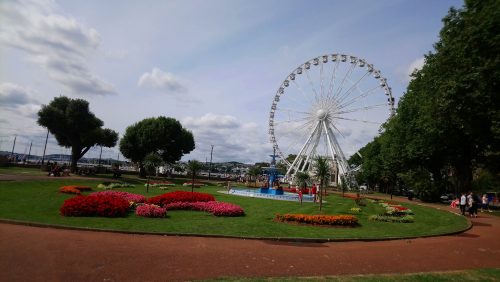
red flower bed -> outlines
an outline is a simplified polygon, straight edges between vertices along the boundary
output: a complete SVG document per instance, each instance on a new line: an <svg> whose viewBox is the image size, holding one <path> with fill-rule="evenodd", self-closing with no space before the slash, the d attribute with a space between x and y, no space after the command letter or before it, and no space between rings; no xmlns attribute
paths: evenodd
<svg viewBox="0 0 500 282"><path fill-rule="evenodd" d="M145 196L139 194L135 194L126 192L118 191L111 191L109 190L107 191L96 192L89 195L109 195L123 198L125 200L130 203L130 202L137 203L142 203L146 201L146 200Z"/></svg>
<svg viewBox="0 0 500 282"><path fill-rule="evenodd" d="M95 195L83 196L81 195L65 200L60 209L60 213L65 216L95 216L114 217L123 216L128 212L129 204L127 201L120 197L102 194L100 195Z"/></svg>
<svg viewBox="0 0 500 282"><path fill-rule="evenodd" d="M409 209L407 208L402 206L396 205L391 205L389 206L397 210L398 211L404 211Z"/></svg>
<svg viewBox="0 0 500 282"><path fill-rule="evenodd" d="M212 195L204 193L194 192L175 191L167 193L148 199L148 203L153 204L160 206L164 206L170 203L179 202L204 202L215 201L215 199Z"/></svg>
<svg viewBox="0 0 500 282"><path fill-rule="evenodd" d="M59 192L63 193L74 194L79 194L83 191L88 191L92 190L91 187L86 186L68 185L69 186L64 186L60 187Z"/></svg>
<svg viewBox="0 0 500 282"><path fill-rule="evenodd" d="M240 216L244 215L244 210L239 206L233 204L222 202L212 201L207 202L178 202L170 203L164 207L168 210L190 210L205 211L211 213L216 216Z"/></svg>
<svg viewBox="0 0 500 282"><path fill-rule="evenodd" d="M357 225L358 221L357 217L350 215L338 215L334 216L330 215L316 215L294 214L276 214L275 220L282 222L296 222L317 225L334 225L349 226L353 226Z"/></svg>

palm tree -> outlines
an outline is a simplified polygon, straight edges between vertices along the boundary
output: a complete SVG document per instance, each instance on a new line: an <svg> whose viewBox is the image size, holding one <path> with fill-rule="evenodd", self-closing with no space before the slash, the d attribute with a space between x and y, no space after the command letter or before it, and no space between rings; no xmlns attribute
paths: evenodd
<svg viewBox="0 0 500 282"><path fill-rule="evenodd" d="M262 170L259 166L253 166L249 168L248 173L251 177L253 177L255 182L255 186L257 186L257 177L261 174Z"/></svg>
<svg viewBox="0 0 500 282"><path fill-rule="evenodd" d="M150 153L144 158L143 162L144 168L145 168L147 173L147 178L146 191L148 194L149 188L150 176L152 173L156 173L156 168L160 166L165 162L163 160L158 154L154 153Z"/></svg>
<svg viewBox="0 0 500 282"><path fill-rule="evenodd" d="M307 183L310 179L310 175L306 172L297 172L294 177L297 184L300 188L304 189L307 187Z"/></svg>
<svg viewBox="0 0 500 282"><path fill-rule="evenodd" d="M320 212L322 208L322 200L323 192L325 189L324 185L326 181L326 179L330 174L330 166L326 157L318 156L315 161L314 166L314 174L320 181Z"/></svg>
<svg viewBox="0 0 500 282"><path fill-rule="evenodd" d="M197 172L202 168L202 164L199 161L195 160L191 160L190 162L189 160L187 167L188 171L192 176L192 192L194 192L195 177Z"/></svg>

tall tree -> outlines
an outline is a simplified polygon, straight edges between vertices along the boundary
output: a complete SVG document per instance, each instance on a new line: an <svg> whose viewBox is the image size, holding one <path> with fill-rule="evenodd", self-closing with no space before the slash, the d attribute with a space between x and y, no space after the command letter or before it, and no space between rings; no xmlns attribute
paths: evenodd
<svg viewBox="0 0 500 282"><path fill-rule="evenodd" d="M38 113L38 124L47 128L55 137L59 145L69 148L71 146L71 172L77 172L77 163L88 151L92 147L97 145L107 147L111 147L115 146L118 139L118 133L110 129L102 129L103 121L96 117L89 109L89 103L82 99L71 99L64 96L54 98L48 105L43 105L41 109Z"/></svg>
<svg viewBox="0 0 500 282"><path fill-rule="evenodd" d="M305 172L300 172L300 171L296 173L294 177L299 189L305 189L307 186L308 181L310 180L310 176L309 173Z"/></svg>
<svg viewBox="0 0 500 282"><path fill-rule="evenodd" d="M156 118L148 118L128 127L123 137L120 142L120 150L123 155L139 165L140 169L140 174L143 178L145 175L143 165L143 161L146 155L155 152L159 154L166 163L172 164L181 159L182 156L190 152L195 148L195 144L193 136L191 132L183 128L179 121L173 118L169 118L161 116Z"/></svg>
<svg viewBox="0 0 500 282"><path fill-rule="evenodd" d="M456 192L470 190L474 173L478 168L499 172L500 154L500 97L499 93L500 59L500 2L495 0L467 0L461 9L452 8L444 19L439 41L434 46L434 51L426 55L423 68L413 73L413 78L399 103L396 116L384 125L384 132L371 145L367 145L364 149L370 151L377 142L378 153L370 155L363 151L363 175L369 176L380 185L386 187L400 180L410 186L418 187L429 200L438 196L452 183L456 186Z"/></svg>
<svg viewBox="0 0 500 282"><path fill-rule="evenodd" d="M195 160L190 160L192 161L189 161L187 166L188 172L192 177L192 192L194 192L195 180L196 175L199 170L201 170L202 166L202 165L199 161Z"/></svg>
<svg viewBox="0 0 500 282"><path fill-rule="evenodd" d="M314 174L320 181L320 193L319 197L320 205L319 209L322 210L323 191L326 191L326 180L327 178L330 174L330 166L326 157L318 156L315 160L313 167L314 169Z"/></svg>
<svg viewBox="0 0 500 282"><path fill-rule="evenodd" d="M145 157L143 161L145 170L147 171L147 178L146 191L148 194L149 190L149 186L150 178L151 175L156 173L157 168L163 164L165 164L163 160L158 154L154 153L150 153Z"/></svg>

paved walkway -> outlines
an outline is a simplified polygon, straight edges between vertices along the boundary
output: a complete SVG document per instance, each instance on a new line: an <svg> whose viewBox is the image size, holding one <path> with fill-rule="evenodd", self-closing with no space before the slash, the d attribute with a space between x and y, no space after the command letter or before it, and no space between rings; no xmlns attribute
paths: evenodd
<svg viewBox="0 0 500 282"><path fill-rule="evenodd" d="M5 224L0 224L0 276L2 281L179 281L223 277L316 276L354 274L403 273L500 267L500 218L481 214L479 218L472 220L474 227L468 231L458 235L406 240L370 242L298 243L250 240L122 234L101 232L64 230Z"/></svg>

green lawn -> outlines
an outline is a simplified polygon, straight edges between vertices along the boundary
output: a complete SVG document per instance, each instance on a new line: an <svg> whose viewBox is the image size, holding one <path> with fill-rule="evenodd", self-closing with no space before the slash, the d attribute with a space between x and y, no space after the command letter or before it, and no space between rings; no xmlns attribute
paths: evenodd
<svg viewBox="0 0 500 282"><path fill-rule="evenodd" d="M258 278L224 278L213 280L202 280L206 282L211 281L257 282L272 281L281 281L285 282L298 281L320 281L343 282L426 282L438 282L483 281L499 281L500 273L500 269L481 269L477 270L470 270L442 272L403 274L373 275L359 275L337 276L313 277L300 277Z"/></svg>
<svg viewBox="0 0 500 282"><path fill-rule="evenodd" d="M465 218L446 212L416 205L404 204L415 212L415 223L390 223L371 221L367 219L369 215L383 213L383 208L376 204L370 203L358 215L360 226L355 228L327 227L296 225L274 222L273 218L276 213L294 213L319 214L317 205L305 202L301 208L300 203L292 202L250 198L223 194L216 192L226 187L208 186L196 189L196 191L214 194L218 201L230 202L241 206L247 214L243 217L216 217L203 212L187 211L170 211L167 218L157 219L138 217L131 211L127 217L121 218L77 217L64 217L59 214L59 209L65 199L72 197L72 195L58 193L59 187L65 185L87 185L95 188L101 181L93 180L73 180L66 178L57 178L49 180L15 181L0 181L0 218L49 224L130 231L201 234L254 237L270 237L291 238L295 237L316 238L360 238L364 239L375 238L406 237L440 234L464 229L467 225ZM357 206L353 200L334 195L329 195L322 214L351 214L350 208ZM124 179L137 184L135 188L123 188L118 190L147 195L142 181L130 176ZM151 187L148 197L168 192ZM191 188L179 185L167 191L182 190L190 191ZM179 180L175 183L181 183L185 180Z"/></svg>

